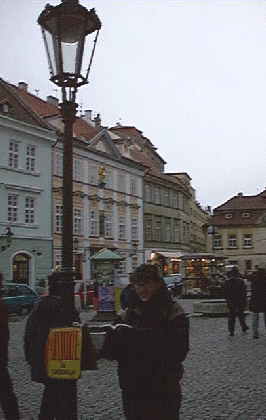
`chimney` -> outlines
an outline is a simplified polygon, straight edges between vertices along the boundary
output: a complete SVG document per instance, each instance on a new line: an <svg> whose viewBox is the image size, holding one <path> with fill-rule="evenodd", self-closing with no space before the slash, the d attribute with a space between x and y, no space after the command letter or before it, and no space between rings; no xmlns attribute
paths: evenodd
<svg viewBox="0 0 266 420"><path fill-rule="evenodd" d="M59 101L59 99L51 95L49 95L49 97L48 95L46 99L47 103L48 103L57 107L58 107Z"/></svg>
<svg viewBox="0 0 266 420"><path fill-rule="evenodd" d="M21 80L18 84L18 88L26 92L28 91L28 87L27 83L26 83L22 81Z"/></svg>
<svg viewBox="0 0 266 420"><path fill-rule="evenodd" d="M95 128L97 129L101 129L101 120L99 112L95 118L94 117Z"/></svg>
<svg viewBox="0 0 266 420"><path fill-rule="evenodd" d="M84 113L85 113L84 118L86 121L92 121L92 110L85 110Z"/></svg>
<svg viewBox="0 0 266 420"><path fill-rule="evenodd" d="M243 197L243 193L241 191L239 194L238 192L238 197Z"/></svg>

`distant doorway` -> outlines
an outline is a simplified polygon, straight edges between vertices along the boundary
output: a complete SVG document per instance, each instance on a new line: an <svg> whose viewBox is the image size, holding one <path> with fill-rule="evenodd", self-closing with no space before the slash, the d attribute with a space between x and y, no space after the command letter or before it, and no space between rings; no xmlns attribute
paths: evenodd
<svg viewBox="0 0 266 420"><path fill-rule="evenodd" d="M26 284L29 285L29 256L25 253L19 253L14 257L13 262L13 282Z"/></svg>

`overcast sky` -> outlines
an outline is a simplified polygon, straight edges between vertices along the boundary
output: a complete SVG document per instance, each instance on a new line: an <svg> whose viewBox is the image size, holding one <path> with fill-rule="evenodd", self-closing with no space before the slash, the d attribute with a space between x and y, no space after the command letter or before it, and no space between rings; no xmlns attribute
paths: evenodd
<svg viewBox="0 0 266 420"><path fill-rule="evenodd" d="M118 123L136 126L157 147L157 151L167 163L165 167L165 172L186 172L190 175L197 199L202 206L211 205L213 209L241 191L245 196L260 193L266 185L266 1L261 1L105 1L97 0L91 1L79 0L81 4L89 9L94 7L102 24L91 72L89 85L80 88L78 100L83 109L91 109L94 115L100 112L103 125L111 127ZM59 90L49 80L49 72L40 29L36 21L48 0L0 0L0 26L1 58L0 77L14 84L22 80L28 83L30 92L44 99L50 94L61 97ZM89 42L84 59L88 61ZM61 2L51 0L50 4L55 5Z"/></svg>

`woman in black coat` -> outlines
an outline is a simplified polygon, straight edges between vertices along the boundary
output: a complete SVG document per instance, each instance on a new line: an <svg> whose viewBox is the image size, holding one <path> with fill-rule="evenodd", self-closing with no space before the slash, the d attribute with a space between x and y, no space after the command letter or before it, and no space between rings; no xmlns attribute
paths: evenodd
<svg viewBox="0 0 266 420"><path fill-rule="evenodd" d="M262 312L264 313L265 328L266 326L266 270L262 268L258 268L256 275L252 278L251 287L251 292L250 309L253 313L253 319L252 323L253 333L253 338L258 340L259 336L258 330L259 324L259 313Z"/></svg>
<svg viewBox="0 0 266 420"><path fill-rule="evenodd" d="M182 377L183 370L182 363L186 356L189 349L189 331L188 318L181 307L177 302L173 302L172 297L158 273L157 267L147 264L143 264L135 270L131 277L132 290L133 290L129 307L123 312L121 317L117 322L121 322L107 332L105 343L100 355L105 358L118 361L118 373L122 396L124 413L127 420L178 420L181 401L180 381Z"/></svg>

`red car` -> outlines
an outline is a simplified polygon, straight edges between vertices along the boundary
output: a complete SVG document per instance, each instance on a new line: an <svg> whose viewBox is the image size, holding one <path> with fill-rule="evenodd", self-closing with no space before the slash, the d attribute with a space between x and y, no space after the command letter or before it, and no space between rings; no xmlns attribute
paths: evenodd
<svg viewBox="0 0 266 420"><path fill-rule="evenodd" d="M79 295L82 307L84 308L85 300L84 286L84 282L80 281L78 282L76 282L74 291L75 295ZM86 305L92 305L94 296L93 290L91 282L87 282L86 285Z"/></svg>

